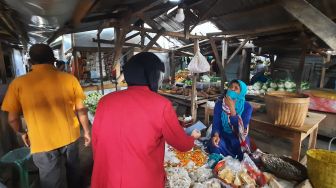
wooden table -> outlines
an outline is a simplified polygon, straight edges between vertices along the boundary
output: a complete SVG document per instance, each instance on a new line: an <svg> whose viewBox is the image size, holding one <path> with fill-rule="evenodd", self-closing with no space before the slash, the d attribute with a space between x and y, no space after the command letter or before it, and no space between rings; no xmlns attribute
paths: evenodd
<svg viewBox="0 0 336 188"><path fill-rule="evenodd" d="M250 122L250 129L259 130L257 131L265 132L268 134L273 135L275 139L278 137L285 138L290 140L292 144L292 159L299 161L300 160L301 148L303 140L309 136L309 142L308 149L314 149L316 145L317 136L319 124L324 118L325 120L326 115L310 112L309 111L306 119L303 126L299 127L289 127L275 126L267 115L266 113L256 113L252 115ZM205 106L205 123L209 123L209 116L213 114L213 109Z"/></svg>
<svg viewBox="0 0 336 188"><path fill-rule="evenodd" d="M161 92L158 93L166 97L172 101L184 106L190 107L191 103L191 98L190 96L186 96L182 95L172 94ZM213 100L218 98L217 97L220 95L212 95L207 98L201 97L197 97L196 105L201 105L205 103L209 100Z"/></svg>

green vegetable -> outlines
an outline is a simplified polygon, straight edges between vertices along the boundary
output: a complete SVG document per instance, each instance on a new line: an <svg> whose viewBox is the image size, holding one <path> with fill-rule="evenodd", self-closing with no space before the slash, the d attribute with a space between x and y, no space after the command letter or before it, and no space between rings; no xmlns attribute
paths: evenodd
<svg viewBox="0 0 336 188"><path fill-rule="evenodd" d="M92 92L94 93L90 93L84 101L85 106L88 108L89 112L92 112L90 113L95 114L97 106L98 103L100 99L103 95L98 92Z"/></svg>

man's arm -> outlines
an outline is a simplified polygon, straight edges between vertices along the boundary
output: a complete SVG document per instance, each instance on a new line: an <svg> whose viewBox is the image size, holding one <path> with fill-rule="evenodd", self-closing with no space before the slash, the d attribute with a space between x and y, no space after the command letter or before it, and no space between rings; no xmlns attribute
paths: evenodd
<svg viewBox="0 0 336 188"><path fill-rule="evenodd" d="M28 135L26 131L23 132L19 130L23 129L22 128L22 124L20 116L20 114L15 112L9 112L8 115L8 123L9 123L11 127L17 135L20 135L25 145L28 147L30 146L30 143Z"/></svg>
<svg viewBox="0 0 336 188"><path fill-rule="evenodd" d="M85 146L89 146L91 142L90 130L89 126L89 122L87 113L87 109L83 103L84 102L78 102L76 105L76 111L81 125L82 125L84 132Z"/></svg>

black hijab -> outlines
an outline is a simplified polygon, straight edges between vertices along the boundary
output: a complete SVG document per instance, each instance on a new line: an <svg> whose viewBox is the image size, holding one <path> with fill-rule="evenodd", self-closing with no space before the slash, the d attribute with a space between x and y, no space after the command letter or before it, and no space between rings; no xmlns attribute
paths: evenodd
<svg viewBox="0 0 336 188"><path fill-rule="evenodd" d="M125 80L129 86L149 86L149 87L152 91L157 92L159 87L158 85L160 77L160 72L164 72L165 69L164 64L156 55L150 52L141 52L132 57L123 67Z"/></svg>

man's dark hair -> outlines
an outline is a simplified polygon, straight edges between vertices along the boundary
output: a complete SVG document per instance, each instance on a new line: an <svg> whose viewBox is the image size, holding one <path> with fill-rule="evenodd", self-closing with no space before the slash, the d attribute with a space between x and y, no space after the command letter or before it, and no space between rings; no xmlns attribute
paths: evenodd
<svg viewBox="0 0 336 188"><path fill-rule="evenodd" d="M55 59L53 52L53 51L50 46L49 46L45 44L35 44L31 46L29 52L30 60L32 64L50 64L54 63Z"/></svg>

